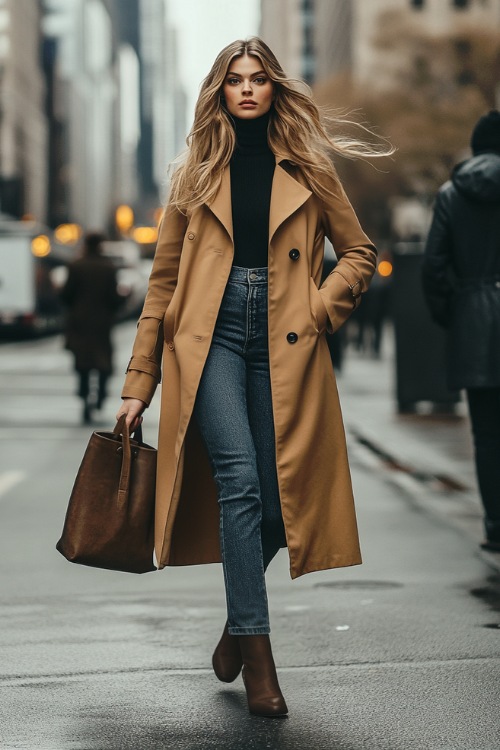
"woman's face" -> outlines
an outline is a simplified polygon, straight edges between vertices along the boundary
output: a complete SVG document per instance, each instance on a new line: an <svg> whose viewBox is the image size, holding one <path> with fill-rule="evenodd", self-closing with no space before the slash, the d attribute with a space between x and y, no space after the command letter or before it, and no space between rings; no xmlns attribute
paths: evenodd
<svg viewBox="0 0 500 750"><path fill-rule="evenodd" d="M273 98L273 85L263 69L259 58L246 54L232 60L229 66L222 89L227 109L231 115L243 119L253 119L263 115L270 110Z"/></svg>

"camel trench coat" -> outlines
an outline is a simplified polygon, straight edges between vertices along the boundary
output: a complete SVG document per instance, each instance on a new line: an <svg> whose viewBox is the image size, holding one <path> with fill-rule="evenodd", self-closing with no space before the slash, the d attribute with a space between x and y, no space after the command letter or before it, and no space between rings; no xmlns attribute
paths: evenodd
<svg viewBox="0 0 500 750"><path fill-rule="evenodd" d="M276 439L276 458L279 486L292 579L311 571L359 564L361 560L344 431L336 383L324 330L338 330L358 304L376 268L376 250L362 230L342 187L335 187L335 198L322 201L309 190L300 171L284 158L277 157L270 203L268 301L270 371ZM155 536L155 551L159 567L220 562L219 517L216 488L205 449L192 414L196 395L233 259L233 246L230 177L229 166L224 172L219 191L209 206L205 204L186 216L170 205L165 208L149 285L121 397L137 398L149 404L162 374L161 414L159 431ZM331 240L340 262L318 290L322 270L325 234Z"/></svg>

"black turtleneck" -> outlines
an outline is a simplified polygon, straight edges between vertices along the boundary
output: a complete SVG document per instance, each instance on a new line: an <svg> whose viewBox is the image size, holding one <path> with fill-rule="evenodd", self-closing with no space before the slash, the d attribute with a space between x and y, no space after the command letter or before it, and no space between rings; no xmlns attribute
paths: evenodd
<svg viewBox="0 0 500 750"><path fill-rule="evenodd" d="M235 251L233 265L249 268L268 267L269 217L271 190L275 164L275 157L267 143L267 131L269 120L269 112L260 117L246 120L233 117L237 141L230 165L233 230Z"/></svg>

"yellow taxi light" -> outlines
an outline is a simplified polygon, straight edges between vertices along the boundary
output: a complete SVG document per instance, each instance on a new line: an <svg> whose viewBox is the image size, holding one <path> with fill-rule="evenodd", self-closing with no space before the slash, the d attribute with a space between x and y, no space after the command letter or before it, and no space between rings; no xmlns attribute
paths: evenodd
<svg viewBox="0 0 500 750"><path fill-rule="evenodd" d="M154 227L143 226L134 228L132 235L133 239L140 244L152 244L156 242L158 237L158 229Z"/></svg>
<svg viewBox="0 0 500 750"><path fill-rule="evenodd" d="M78 224L70 223L58 225L54 233L58 242L65 245L74 244L79 240L82 234L82 229Z"/></svg>
<svg viewBox="0 0 500 750"><path fill-rule="evenodd" d="M32 239L31 246L32 252L34 256L39 257L44 257L50 254L51 249L51 245L49 237L45 235L38 235Z"/></svg>
<svg viewBox="0 0 500 750"><path fill-rule="evenodd" d="M120 232L125 233L129 231L132 227L134 223L134 212L132 208L126 204L122 204L117 207L115 213L115 220L116 226Z"/></svg>

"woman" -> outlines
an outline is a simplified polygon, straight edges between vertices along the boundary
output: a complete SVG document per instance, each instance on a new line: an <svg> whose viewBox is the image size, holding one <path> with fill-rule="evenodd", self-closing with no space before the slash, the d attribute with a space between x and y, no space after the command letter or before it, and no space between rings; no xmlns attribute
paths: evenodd
<svg viewBox="0 0 500 750"><path fill-rule="evenodd" d="M360 563L360 557L345 441L334 375L324 331L337 330L359 303L375 269L376 251L361 229L328 157L328 152L360 154L363 144L334 144L325 131L312 98L287 77L270 49L258 38L231 43L219 55L201 88L185 161L174 174L169 201L164 214L148 292L129 364L119 416L124 413L132 429L139 423L160 379L160 362L163 354L163 381L158 463L155 547L159 567L223 561L228 617L221 639L213 655L213 668L220 681L232 682L242 669L250 712L265 716L285 716L287 707L279 686L269 640L269 621L264 572L280 547L288 547L292 578L316 570ZM340 263L319 290L325 234L332 239Z"/></svg>
<svg viewBox="0 0 500 750"><path fill-rule="evenodd" d="M113 325L115 312L122 302L117 290L117 282L116 271L108 259L102 256L102 243L105 239L99 232L87 233L84 239L83 257L77 260L70 266L67 281L61 292L61 299L68 308L66 328L66 348L73 353L75 369L79 377L79 387L78 394L83 401L82 422L88 425L91 421L93 407L100 409L106 397L107 382L112 371L112 353L111 330ZM95 371L95 388L91 389L91 375Z"/></svg>

